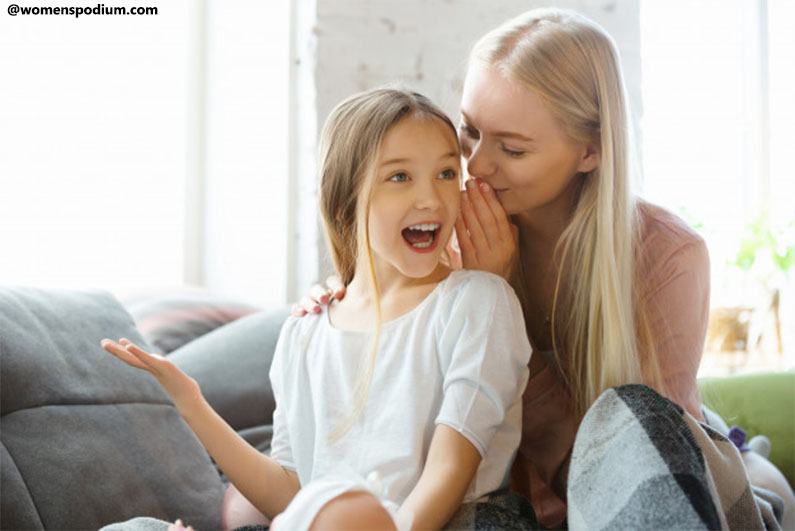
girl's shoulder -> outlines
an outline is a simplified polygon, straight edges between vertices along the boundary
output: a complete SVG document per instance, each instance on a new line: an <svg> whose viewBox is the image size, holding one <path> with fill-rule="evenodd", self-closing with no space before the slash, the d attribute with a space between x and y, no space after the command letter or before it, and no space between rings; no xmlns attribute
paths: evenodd
<svg viewBox="0 0 795 531"><path fill-rule="evenodd" d="M444 290L448 295L455 294L460 294L464 290L478 292L501 292L506 289L511 290L510 285L501 276L488 272L477 270L456 270L451 272L447 278L443 281L444 285Z"/></svg>
<svg viewBox="0 0 795 531"><path fill-rule="evenodd" d="M443 282L440 291L440 302L446 315L458 312L477 312L496 305L503 306L519 306L518 299L512 287L500 276L489 272L473 270L455 270Z"/></svg>
<svg viewBox="0 0 795 531"><path fill-rule="evenodd" d="M320 314L308 314L302 317L289 316L283 324L280 333L279 340L288 343L306 343L310 337L314 334L327 318L327 310L325 307Z"/></svg>

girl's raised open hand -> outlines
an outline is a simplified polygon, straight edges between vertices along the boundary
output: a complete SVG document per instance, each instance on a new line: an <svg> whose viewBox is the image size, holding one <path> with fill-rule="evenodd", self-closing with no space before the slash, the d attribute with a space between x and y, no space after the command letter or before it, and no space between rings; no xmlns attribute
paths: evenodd
<svg viewBox="0 0 795 531"><path fill-rule="evenodd" d="M466 190L461 192L461 210L455 226L457 239L461 254L462 268L488 271L509 279L513 271L517 254L518 228L509 221L505 211L490 186L479 179L469 179L466 184Z"/></svg>
<svg viewBox="0 0 795 531"><path fill-rule="evenodd" d="M121 338L118 343L109 339L103 339L100 344L105 350L131 366L148 372L154 376L170 397L180 411L191 404L201 397L201 392L196 381L183 372L170 361L160 355L148 353L127 339Z"/></svg>

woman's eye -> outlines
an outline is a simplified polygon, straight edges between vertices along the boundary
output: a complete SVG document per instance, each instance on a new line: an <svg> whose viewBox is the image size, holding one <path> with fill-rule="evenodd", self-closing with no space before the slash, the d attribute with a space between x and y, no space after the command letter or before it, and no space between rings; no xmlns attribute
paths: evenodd
<svg viewBox="0 0 795 531"><path fill-rule="evenodd" d="M479 138L479 134L477 130L463 123L459 124L459 130L464 134L471 138L475 139Z"/></svg>
<svg viewBox="0 0 795 531"><path fill-rule="evenodd" d="M504 146L501 147L501 148L503 152L504 152L510 156L516 158L520 157L526 153L525 151L518 151L512 150Z"/></svg>
<svg viewBox="0 0 795 531"><path fill-rule="evenodd" d="M440 178L446 180L453 180L457 178L457 174L455 170L451 169L447 169L447 170L442 171L439 175Z"/></svg>
<svg viewBox="0 0 795 531"><path fill-rule="evenodd" d="M409 178L408 175L403 172L400 172L393 175L388 179L389 181L398 182L403 182L408 181Z"/></svg>

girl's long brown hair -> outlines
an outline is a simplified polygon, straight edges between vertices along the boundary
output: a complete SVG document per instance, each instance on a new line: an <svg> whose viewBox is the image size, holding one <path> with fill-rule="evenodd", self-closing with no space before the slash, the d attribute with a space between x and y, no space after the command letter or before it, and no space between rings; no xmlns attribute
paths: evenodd
<svg viewBox="0 0 795 531"><path fill-rule="evenodd" d="M320 204L321 216L331 256L336 270L344 285L350 284L356 274L366 274L357 270L357 265L361 267L360 255L365 254L368 272L377 310L377 324L373 345L367 363L363 363L353 391L354 408L346 420L327 437L332 444L343 437L357 421L363 411L369 392L382 324L379 292L368 234L369 205L373 183L374 169L383 140L392 127L409 116L437 119L448 125L454 137L457 130L445 113L423 95L399 88L380 88L353 95L333 109L323 129L320 146Z"/></svg>

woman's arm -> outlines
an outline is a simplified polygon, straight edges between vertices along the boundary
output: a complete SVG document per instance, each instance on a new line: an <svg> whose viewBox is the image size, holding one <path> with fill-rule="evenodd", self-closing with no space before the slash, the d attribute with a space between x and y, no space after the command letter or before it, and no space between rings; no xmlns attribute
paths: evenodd
<svg viewBox="0 0 795 531"><path fill-rule="evenodd" d="M480 453L468 439L447 425L437 424L430 446L429 452L420 479L401 507L400 511L410 513L413 517L412 529L440 529L448 522L460 505L481 461Z"/></svg>
<svg viewBox="0 0 795 531"><path fill-rule="evenodd" d="M666 389L659 391L684 408L697 419L703 421L696 377L703 351L709 314L710 292L710 266L707 246L701 238L691 236L688 240L660 245L660 249L647 249L648 259L653 265L646 278L645 303L648 311L653 343L655 347L661 373Z"/></svg>
<svg viewBox="0 0 795 531"><path fill-rule="evenodd" d="M238 490L265 515L272 518L284 510L301 487L295 472L284 468L280 464L259 452L235 432L212 408L202 395L197 383L167 359L148 353L124 338L118 343L106 339L101 342L104 349L129 365L148 372L154 376L170 397L181 414L208 452Z"/></svg>

